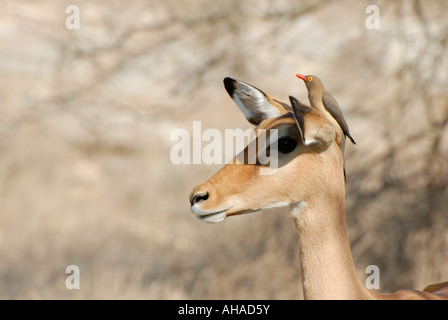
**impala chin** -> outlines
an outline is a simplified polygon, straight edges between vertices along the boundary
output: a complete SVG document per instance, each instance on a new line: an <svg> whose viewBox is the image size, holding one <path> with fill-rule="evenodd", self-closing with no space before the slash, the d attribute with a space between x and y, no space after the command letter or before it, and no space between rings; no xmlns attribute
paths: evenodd
<svg viewBox="0 0 448 320"><path fill-rule="evenodd" d="M223 221L227 216L226 212L224 211L220 212L212 213L209 214L197 215L197 218L204 222L211 223L218 223Z"/></svg>
<svg viewBox="0 0 448 320"><path fill-rule="evenodd" d="M220 209L211 210L207 210L201 209L199 204L195 204L190 207L191 212L195 214L197 218L201 220L202 221L210 223L217 223L223 221L227 216L227 212L230 208L220 210Z"/></svg>

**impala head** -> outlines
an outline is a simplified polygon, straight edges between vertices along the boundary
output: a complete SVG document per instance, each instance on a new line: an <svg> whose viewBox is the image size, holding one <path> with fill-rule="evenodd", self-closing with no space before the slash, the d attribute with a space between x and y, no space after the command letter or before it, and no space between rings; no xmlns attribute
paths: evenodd
<svg viewBox="0 0 448 320"><path fill-rule="evenodd" d="M267 130L266 149L277 156L277 167L274 174L263 174L264 165L259 161L242 163L237 156L209 179L195 187L190 194L191 211L200 219L207 222L219 222L230 216L276 207L282 207L300 203L305 205L324 192L344 192L343 162L341 153L335 141L335 129L319 111L302 104L295 98L289 97L292 107L275 99L270 95L248 84L226 77L224 84L227 91L250 123L256 125L256 137L241 153L248 154L251 143L260 143L262 129ZM277 134L268 134L276 129Z"/></svg>

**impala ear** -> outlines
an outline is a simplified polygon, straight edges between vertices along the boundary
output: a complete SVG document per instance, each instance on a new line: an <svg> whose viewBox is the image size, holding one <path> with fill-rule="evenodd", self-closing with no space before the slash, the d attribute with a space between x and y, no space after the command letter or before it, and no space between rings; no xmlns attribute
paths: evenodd
<svg viewBox="0 0 448 320"><path fill-rule="evenodd" d="M304 145L309 146L314 145L320 148L328 148L335 139L335 129L329 122L322 117L312 116L312 113L317 111L301 103L295 97L289 96L295 117L296 123Z"/></svg>
<svg viewBox="0 0 448 320"><path fill-rule="evenodd" d="M304 119L306 114L311 112L311 108L299 102L300 101L295 98L296 97L290 96L289 97L295 118L296 123L303 143L305 144L305 126Z"/></svg>
<svg viewBox="0 0 448 320"><path fill-rule="evenodd" d="M309 134L309 138L306 138L305 145L315 145L319 147L324 149L328 148L335 139L335 129L331 124L327 123L321 123L320 123L311 127L311 130L308 130Z"/></svg>
<svg viewBox="0 0 448 320"><path fill-rule="evenodd" d="M272 96L264 92L253 86L238 80L227 77L224 80L224 86L230 96L242 112L246 118L251 124L258 125L263 121L269 118L275 118L290 111L290 108L287 104L283 103Z"/></svg>

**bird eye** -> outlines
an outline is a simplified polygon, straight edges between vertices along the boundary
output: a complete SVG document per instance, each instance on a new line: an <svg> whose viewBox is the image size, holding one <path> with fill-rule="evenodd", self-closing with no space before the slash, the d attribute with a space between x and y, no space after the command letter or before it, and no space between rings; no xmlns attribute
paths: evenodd
<svg viewBox="0 0 448 320"><path fill-rule="evenodd" d="M307 77L309 78L306 80L311 81L314 79L312 77Z"/></svg>
<svg viewBox="0 0 448 320"><path fill-rule="evenodd" d="M296 147L297 145L297 141L294 139L290 137L283 137L278 140L278 151L282 153L289 153L293 151Z"/></svg>

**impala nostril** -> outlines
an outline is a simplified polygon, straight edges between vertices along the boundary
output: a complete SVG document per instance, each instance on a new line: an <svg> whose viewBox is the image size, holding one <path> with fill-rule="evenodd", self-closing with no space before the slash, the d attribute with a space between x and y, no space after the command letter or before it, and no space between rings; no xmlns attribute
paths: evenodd
<svg viewBox="0 0 448 320"><path fill-rule="evenodd" d="M193 205L197 203L202 201L206 201L207 200L209 196L208 192L198 192L190 197L190 201L191 205Z"/></svg>

